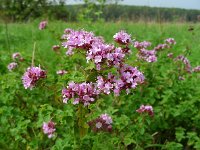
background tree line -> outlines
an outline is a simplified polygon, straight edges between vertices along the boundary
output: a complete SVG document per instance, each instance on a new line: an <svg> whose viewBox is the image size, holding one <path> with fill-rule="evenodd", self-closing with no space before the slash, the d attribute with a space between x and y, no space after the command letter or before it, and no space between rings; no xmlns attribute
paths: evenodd
<svg viewBox="0 0 200 150"><path fill-rule="evenodd" d="M131 21L152 21L161 22L159 21L166 22L172 21L187 22L195 22L200 21L200 10L191 10L172 8L159 8L139 6L130 6L118 5L119 0L81 0L85 3L81 5L67 5L67 1L63 0L7 0L0 0L0 20L5 20L13 22L20 21L27 21L38 18L52 19L68 21L95 21L100 19L107 21L116 21L120 20Z"/></svg>

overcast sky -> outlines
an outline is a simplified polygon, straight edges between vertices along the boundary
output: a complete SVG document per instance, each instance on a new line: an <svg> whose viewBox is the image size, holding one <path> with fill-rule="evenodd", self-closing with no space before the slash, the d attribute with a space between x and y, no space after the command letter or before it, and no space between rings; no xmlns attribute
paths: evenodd
<svg viewBox="0 0 200 150"><path fill-rule="evenodd" d="M194 9L199 9L200 11L200 0L123 0L124 1L119 3L123 4L128 5L132 5L147 6L158 7L173 7L177 8ZM79 0L67 0L68 4L77 4Z"/></svg>

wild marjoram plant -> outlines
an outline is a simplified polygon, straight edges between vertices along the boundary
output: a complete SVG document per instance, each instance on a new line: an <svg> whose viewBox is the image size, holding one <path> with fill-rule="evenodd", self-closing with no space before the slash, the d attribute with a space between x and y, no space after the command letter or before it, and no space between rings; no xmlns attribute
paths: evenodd
<svg viewBox="0 0 200 150"><path fill-rule="evenodd" d="M68 116L65 118L65 112L60 109L54 108L50 105L38 105L42 108L34 109L37 114L33 113L34 119L38 117L37 127L27 128L28 132L33 132L35 139L32 141L30 136L22 135L16 139L21 139L31 141L27 149L31 146L38 150L38 146L44 144L39 141L45 136L49 138L49 142L47 139L43 148L51 142L54 149L63 149L67 147L71 149L125 149L123 148L132 149L134 148L139 149L144 148L144 146L150 147L154 144L159 147L161 142L157 144L155 136L159 136L157 130L167 128L156 124L156 121L162 121L163 117L159 118L150 103L143 104L137 109L126 112L126 116L123 107L129 108L132 107L130 100L125 98L129 95L138 98L142 97L143 91L146 90L148 95L147 82L143 72L141 70L148 67L147 63L154 63L159 60L158 55L162 50L172 48L176 43L173 38L166 39L163 44L159 44L150 51L151 43L147 41L140 42L132 39L130 35L123 30L117 33L113 37L116 44L107 44L102 37L95 36L94 33L83 30L75 30L67 28L62 36L62 48L67 49L66 54L69 60L75 55L79 57L83 57L86 63L82 62L76 72L79 72L84 77L76 82L76 78L67 78L67 85L63 84L63 86L59 84L60 94L68 112L66 112ZM22 82L26 90L32 90L29 92L37 93L33 89L38 87L43 88L48 88L48 92L52 89L55 94L55 88L47 87L44 83L48 78L48 71L35 66L32 58L32 66L28 67L22 77ZM200 72L200 66L196 66L193 70L187 58L182 55L174 58L173 53L169 53L165 57L169 60L173 58L173 62L178 63L179 68L178 72L179 80L185 80L182 76L185 73ZM13 54L13 62L7 65L9 72L13 72L25 60L19 52L18 52ZM184 128L176 128L177 139L180 141L185 138L191 139L197 136L187 131L187 137L183 135ZM71 71L63 69L57 71L56 74L61 76L62 82L66 82L63 76L70 75ZM128 60L131 54L136 54L137 66L130 65ZM55 45L51 48L57 53L59 52L61 45ZM13 133L19 132L23 129L23 125L19 124L19 129L11 129ZM175 146L179 148L182 146L172 142L165 147L168 148ZM45 29L47 25L46 21L40 24L40 30ZM101 107L105 108L104 103L107 105L113 105L108 110L99 108ZM148 133L150 125L156 132L152 134ZM119 97L124 97L124 102L119 99ZM132 117L135 112L139 117ZM43 120L43 115L50 116ZM151 91L153 86L149 86ZM31 107L29 105L27 101L27 107ZM154 125L150 124L154 120ZM197 137L194 142L198 142ZM65 139L64 144L61 139ZM37 144L38 136L40 138ZM34 147L35 141L37 146ZM39 83L43 80L43 84Z"/></svg>
<svg viewBox="0 0 200 150"><path fill-rule="evenodd" d="M83 30L77 31L70 29L66 29L65 33L62 37L63 41L62 46L69 50L65 53L68 55L72 55L76 52L78 52L85 55L87 62L91 61L95 64L95 68L91 68L91 73L94 71L98 74L95 77L95 82L87 78L85 82L81 83L77 83L73 81L69 83L67 87L62 89L63 103L67 104L70 99L73 99L73 104L79 107L78 111L82 111L79 109L88 109L88 105L93 104L97 101L102 94L108 95L113 93L117 96L119 96L122 90L125 90L128 95L131 89L136 89L139 85L144 83L145 78L142 72L141 72L135 67L125 64L125 56L131 54L131 50L129 47L133 44L138 50L138 58L144 60L148 62L154 62L157 60L156 53L158 50L170 47L170 45L174 44L174 40L172 38L171 42L167 42L164 44L158 46L152 51L145 49L152 44L148 42L140 42L131 40L131 35L127 34L124 30L117 33L113 36L116 43L119 43L118 48L112 44L106 44L102 37L96 37L92 32L88 32ZM27 69L22 78L25 89L29 88L32 89L36 85L37 81L41 79L46 77L46 72L39 67L32 66ZM108 125L107 130L111 131L112 127L112 121L111 117L106 114L102 115L101 119L97 119L93 128L96 132L104 128ZM44 133L48 133L47 128L55 127L51 120L50 123L44 123ZM44 29L46 25L45 21L45 25L40 24L40 29ZM82 119L80 115L77 119ZM106 72L109 72L107 76L106 77ZM92 127L91 123L88 124ZM50 139L53 136L49 136ZM152 111L151 117L153 113ZM51 131L54 132L55 130ZM51 135L52 133L48 134Z"/></svg>

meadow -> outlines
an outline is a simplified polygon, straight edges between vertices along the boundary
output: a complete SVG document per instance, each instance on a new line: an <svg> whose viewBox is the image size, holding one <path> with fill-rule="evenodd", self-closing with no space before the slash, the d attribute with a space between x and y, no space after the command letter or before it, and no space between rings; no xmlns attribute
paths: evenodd
<svg viewBox="0 0 200 150"><path fill-rule="evenodd" d="M40 30L38 28L39 21L37 20L31 23L20 23L0 24L0 123L0 149L49 149L62 150L60 149L100 150L125 149L130 150L134 149L138 150L143 149L167 149L171 150L186 149L200 149L200 80L199 72L192 71L188 73L185 69L185 64L180 61L175 61L177 57L181 55L188 59L192 67L200 66L200 24L184 23L160 23L140 22L136 23L130 22L108 22L86 23L67 23L58 21L52 22L48 22L47 28ZM102 36L107 43L114 43L113 36L121 30L125 30L134 39L138 41L148 41L152 43L152 48L163 42L168 38L174 38L177 43L168 49L164 49L158 52L156 62L144 62L137 59L137 49L130 45L132 53L125 58L126 63L132 66L138 67L145 77L145 82L136 88L131 90L129 94L124 91L117 97L113 94L103 94L97 97L98 100L84 108L82 104L74 105L70 102L64 105L62 97L62 89L67 86L69 82L73 81L77 83L95 81L95 77L99 75L105 76L108 72L116 73L114 69L106 70L103 72L96 71L92 63L87 64L83 53L78 53L72 56L66 56L66 49L52 50L53 45L61 45L61 36L66 28L77 30L83 29L90 32L91 31L97 36ZM47 76L39 82L32 90L23 88L22 77L27 68L32 65L39 66L46 71ZM92 126L89 122L100 115L106 113L112 117L112 132L108 129L100 131L93 130ZM19 52L23 58L23 62L18 60L18 67L10 72L6 66L12 62L12 53ZM48 138L44 131L43 124L51 120L55 123L55 133L52 137ZM142 105L153 106L153 116L143 113L136 112ZM66 74L60 76L55 72L62 69L67 70ZM169 53L173 53L173 58L166 57Z"/></svg>

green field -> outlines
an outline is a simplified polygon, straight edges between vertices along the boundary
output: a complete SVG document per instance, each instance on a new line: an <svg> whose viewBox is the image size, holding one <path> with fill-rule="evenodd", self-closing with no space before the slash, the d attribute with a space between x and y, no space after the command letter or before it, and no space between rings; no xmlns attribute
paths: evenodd
<svg viewBox="0 0 200 150"><path fill-rule="evenodd" d="M160 149L167 150L200 149L200 80L199 73L193 72L189 73L185 70L185 66L181 61L177 62L167 57L168 52L174 53L174 58L179 55L183 55L188 58L191 63L192 68L200 65L200 24L178 23L164 23L160 24L154 23L113 22L85 23L49 22L47 28L43 30L38 29L39 20L32 23L20 23L0 24L0 134L0 150L14 149L27 150L37 149L70 150L74 149L79 150L141 150L145 149L150 150L155 150ZM73 56L66 56L63 48L57 53L52 50L52 46L60 44L60 38L65 28L79 29L83 29L94 32L96 36L101 36L109 43L114 43L113 39L113 35L119 31L124 30L131 34L133 39L140 41L151 41L153 48L168 38L175 38L176 44L170 49L165 49L158 52L158 61L153 63L149 63L136 59L137 50L131 46L133 54L124 59L125 63L137 67L145 75L145 82L140 85L135 89L131 89L131 93L127 94L124 89L117 98L113 93L108 95L104 94L96 96L96 101L87 107L83 107L82 103L75 105L71 104L72 99L68 104L63 104L61 91L71 81L78 83L89 81L96 83L96 75L106 76L108 72L115 74L120 73L114 68L97 72L90 61L88 68L86 61L82 52L78 53ZM22 83L22 76L27 68L31 66L33 49L35 49L35 66L41 65L42 69L46 70L47 74L47 78L41 79L33 89L25 89ZM92 131L87 123L104 113L108 113L113 118L113 131L108 133L104 132L97 133ZM54 138L48 138L46 134L42 131L42 124L52 119L55 123L56 131ZM20 52L24 59L22 62L18 61L19 67L14 70L9 72L7 68L8 64L13 61L11 56L15 52ZM135 111L142 105L152 105L154 112L154 116L148 116L148 114L140 114ZM69 72L63 76L57 76L56 71L60 69L65 69Z"/></svg>
<svg viewBox="0 0 200 150"><path fill-rule="evenodd" d="M32 52L34 42L38 43L37 44L37 51L38 57L47 60L52 60L54 56L54 53L51 49L52 45L58 44L60 36L62 35L65 28L80 29L84 29L88 31L93 31L96 35L104 37L106 41L111 42L113 35L121 29L125 30L138 40L141 41L146 40L151 42L155 45L161 43L165 39L169 37L173 37L177 42L177 44L173 50L174 54L184 52L187 50L191 51L189 58L192 64L196 65L200 62L199 58L200 54L200 43L199 45L200 37L200 24L178 23L165 23L161 24L153 23L131 23L127 22L125 23L121 22L111 23L94 23L90 24L84 23L75 23L53 22L49 22L47 30L42 31L38 30L38 21L33 23L22 23L8 24L6 33L6 25L1 23L0 28L0 40L1 44L0 46L1 52L12 53L18 51L31 54ZM195 29L192 31L188 31L191 26Z"/></svg>

